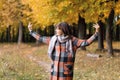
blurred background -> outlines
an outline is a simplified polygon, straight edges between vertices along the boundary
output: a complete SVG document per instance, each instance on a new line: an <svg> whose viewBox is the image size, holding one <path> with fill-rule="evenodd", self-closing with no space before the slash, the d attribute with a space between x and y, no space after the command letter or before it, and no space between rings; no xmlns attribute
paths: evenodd
<svg viewBox="0 0 120 80"><path fill-rule="evenodd" d="M100 30L99 35L95 43L92 44L93 46L87 48L90 52L104 55L104 53L110 55L108 56L112 56L114 55L118 57L111 60L102 57L96 66L97 61L93 63L93 59L90 59L91 62L86 62L84 63L85 58L84 53L89 53L85 51L79 52L78 50L78 53L82 53L83 55L77 57L82 59L84 60L76 60L76 63L83 63L81 64L76 66L76 69L75 80L119 80L120 78L119 66L120 66L119 62L120 50L120 0L0 0L0 59L1 65L0 63L1 68L0 75L1 80L48 80L48 79L45 75L49 74L43 70L42 67L40 68L35 64L30 62L30 60L25 60L27 59L22 56L27 56L28 59L28 54L36 54L33 56L38 56L39 60L45 61L47 60L45 56L47 52L46 45L42 44L41 44L37 41L31 36L30 35L27 26L30 21L33 25L33 30L38 33L42 36L50 36L54 35L54 27L57 23L62 22L64 21L68 23L72 29L72 34L76 37L80 38L81 39L86 39L90 37L95 31L96 30L92 27L94 23L98 23L100 26ZM107 74L101 75L105 72L110 72L110 75ZM78 71L80 66L83 70L82 72ZM40 76L39 75L43 73L38 73L40 72L44 72L46 73ZM84 64L89 64L90 68L89 68ZM101 66L102 62L105 66ZM101 70L101 68L105 69L106 70ZM84 48L80 48L84 50L86 49ZM84 70L86 66L87 70ZM96 77L92 76L94 75L98 76ZM45 60L40 57L42 56ZM113 70L114 76L112 73ZM48 63L50 63L49 61L48 59ZM32 67L32 72L31 70ZM39 69L40 71L37 70ZM113 76L112 78L110 77Z"/></svg>

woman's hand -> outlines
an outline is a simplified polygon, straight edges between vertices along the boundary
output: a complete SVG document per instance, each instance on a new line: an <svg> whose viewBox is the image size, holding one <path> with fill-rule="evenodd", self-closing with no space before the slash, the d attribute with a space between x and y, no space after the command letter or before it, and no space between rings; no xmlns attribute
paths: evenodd
<svg viewBox="0 0 120 80"><path fill-rule="evenodd" d="M96 23L97 24L93 24L93 26L96 30L96 32L100 32L99 31L100 26Z"/></svg>
<svg viewBox="0 0 120 80"><path fill-rule="evenodd" d="M31 33L32 29L32 25L29 21L28 28L28 29Z"/></svg>

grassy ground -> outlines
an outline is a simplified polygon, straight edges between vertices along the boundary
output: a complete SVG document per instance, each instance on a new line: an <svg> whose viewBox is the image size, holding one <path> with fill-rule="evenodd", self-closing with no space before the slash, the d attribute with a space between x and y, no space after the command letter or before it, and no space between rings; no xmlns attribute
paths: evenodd
<svg viewBox="0 0 120 80"><path fill-rule="evenodd" d="M40 46L36 46L33 44L25 44L19 45L19 46L14 43L10 44L4 43L5 44L0 44L0 80L48 80L49 76L49 72L45 67L44 65L47 64L49 65L51 61L50 60L48 57L47 52L47 46L42 44ZM116 49L115 53L115 57L111 58L109 58L106 56L107 52L106 51L100 52L96 51L97 45L97 43L93 43L93 44L87 47L87 51L82 51L78 49L77 51L75 63L74 72L74 80L120 80L120 49L120 42L115 42L114 41L113 46ZM93 53L102 55L102 57L98 58L87 57L87 56L85 55L89 53ZM38 63L40 61L45 63L40 64ZM33 58L34 59L29 58L28 56L32 56ZM105 47L106 49L106 46Z"/></svg>
<svg viewBox="0 0 120 80"><path fill-rule="evenodd" d="M31 52L35 50L34 46L33 48L29 45L21 44L23 45L18 46L15 44L0 44L0 80L48 80L46 75L48 75L48 71L47 73L46 70L42 67L41 67L37 64L28 58L27 55L35 52Z"/></svg>

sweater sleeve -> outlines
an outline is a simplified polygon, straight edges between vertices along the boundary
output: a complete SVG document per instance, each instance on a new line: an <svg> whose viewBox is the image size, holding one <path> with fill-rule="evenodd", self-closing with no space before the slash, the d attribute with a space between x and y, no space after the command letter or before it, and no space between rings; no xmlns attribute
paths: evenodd
<svg viewBox="0 0 120 80"><path fill-rule="evenodd" d="M94 34L88 39L82 42L80 46L83 46L81 47L86 46L87 46L91 44L97 37L98 36L98 32L97 32Z"/></svg>
<svg viewBox="0 0 120 80"><path fill-rule="evenodd" d="M98 32L96 32L96 33L92 35L89 39L85 40L79 39L77 38L75 39L73 44L77 46L78 47L82 47L90 45L97 37L98 36Z"/></svg>
<svg viewBox="0 0 120 80"><path fill-rule="evenodd" d="M42 42L46 44L49 44L51 37L41 36L37 33L32 31L30 33L31 37L32 36L37 40L40 42Z"/></svg>

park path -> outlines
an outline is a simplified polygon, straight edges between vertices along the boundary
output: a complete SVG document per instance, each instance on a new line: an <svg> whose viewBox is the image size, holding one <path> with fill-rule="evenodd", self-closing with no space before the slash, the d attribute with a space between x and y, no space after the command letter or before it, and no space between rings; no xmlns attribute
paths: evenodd
<svg viewBox="0 0 120 80"><path fill-rule="evenodd" d="M37 64L41 67L47 72L50 72L50 65L51 67L50 62L40 60L39 57L36 56L32 53L36 53L34 52L40 47L33 47L29 46L25 45L27 46L21 46L19 47L18 45L17 49L18 47L17 51L18 49L19 53L25 54L23 55L25 56L32 61ZM22 48L22 50L20 49L18 48Z"/></svg>
<svg viewBox="0 0 120 80"><path fill-rule="evenodd" d="M25 55L31 60L36 63L41 67L43 67L48 73L50 70L50 63L45 62L40 60L36 57L30 54Z"/></svg>
<svg viewBox="0 0 120 80"><path fill-rule="evenodd" d="M34 52L40 47L31 47L31 45L27 45L23 44L20 45L12 44L12 47L11 44L6 44L4 45L0 45L0 55L2 55L4 53L16 53L16 52L20 55L24 56L32 61L37 64L47 72L50 71L50 62L40 60L39 57L36 56L32 53L36 53ZM43 56L43 58L44 58L44 57Z"/></svg>

